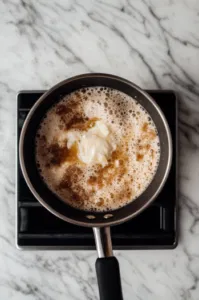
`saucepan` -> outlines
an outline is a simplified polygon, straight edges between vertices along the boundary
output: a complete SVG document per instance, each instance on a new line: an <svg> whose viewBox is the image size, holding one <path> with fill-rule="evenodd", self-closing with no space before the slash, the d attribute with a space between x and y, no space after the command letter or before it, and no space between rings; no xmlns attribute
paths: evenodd
<svg viewBox="0 0 199 300"><path fill-rule="evenodd" d="M94 235L98 256L96 263L96 269L100 298L102 300L123 300L118 260L113 255L111 240L110 227L127 221L136 216L149 206L155 199L161 190L165 183L170 170L172 158L172 141L169 127L163 113L155 101L144 91L133 83L125 79L115 76L107 74L93 73L95 74L84 74L62 81L53 87L40 97L30 111L25 121L21 132L19 150L20 163L24 178L32 193L43 206L56 216L67 222L81 226L85 226L93 228ZM66 95L84 87L95 87L100 86L116 89L136 99L147 111L153 120L156 126L159 135L161 152L160 159L156 174L148 187L138 198L127 205L116 210L104 212L90 212L77 209L68 205L56 196L47 186L39 174L35 159L35 138L38 127L41 121L48 109Z"/></svg>

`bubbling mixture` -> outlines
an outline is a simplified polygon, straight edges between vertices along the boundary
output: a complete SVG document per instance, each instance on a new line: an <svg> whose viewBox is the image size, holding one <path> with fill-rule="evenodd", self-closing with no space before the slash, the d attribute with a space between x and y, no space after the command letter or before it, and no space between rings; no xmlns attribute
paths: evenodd
<svg viewBox="0 0 199 300"><path fill-rule="evenodd" d="M66 96L48 111L41 123L36 136L36 160L39 172L48 187L60 198L71 206L88 211L104 211L113 210L128 204L144 192L152 180L156 172L160 157L159 137L155 126L149 114L136 100L121 92L113 89L102 87L82 88Z"/></svg>

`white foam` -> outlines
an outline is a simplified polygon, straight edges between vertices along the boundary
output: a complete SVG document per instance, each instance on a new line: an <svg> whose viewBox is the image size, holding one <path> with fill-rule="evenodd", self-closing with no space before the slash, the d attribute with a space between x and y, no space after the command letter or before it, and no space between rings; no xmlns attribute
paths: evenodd
<svg viewBox="0 0 199 300"><path fill-rule="evenodd" d="M55 106L49 110L38 131L39 136L36 140L36 159L41 170L41 174L48 186L60 197L71 205L77 207L87 210L96 210L103 211L116 209L136 199L148 186L152 180L156 172L160 156L159 138L156 132L155 126L148 113L139 103L129 96L119 91L101 87L93 87L80 90L67 96L63 99ZM47 151L49 145L56 142L59 146L66 147L67 143L65 139L68 131L67 124L76 117L76 122L95 118L100 119L110 128L118 149L119 157L116 157L111 163L111 167L104 170L96 164L82 164L78 161L73 162L65 161L58 165L47 166L53 155ZM70 189L57 187L66 175L70 185ZM56 112L59 104L68 109L59 116ZM46 137L45 141L42 136Z"/></svg>

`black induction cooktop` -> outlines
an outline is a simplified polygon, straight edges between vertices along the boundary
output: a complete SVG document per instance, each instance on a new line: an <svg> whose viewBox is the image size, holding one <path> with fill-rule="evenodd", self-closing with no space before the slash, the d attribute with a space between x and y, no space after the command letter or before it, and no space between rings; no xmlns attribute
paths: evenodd
<svg viewBox="0 0 199 300"><path fill-rule="evenodd" d="M165 186L155 201L142 213L130 221L111 228L112 234L113 249L174 249L177 245L177 240L178 236L177 231L177 199L177 104L177 97L174 91L155 90L147 91L159 105L163 111L170 127L173 141L173 158L171 170ZM46 210L34 197L27 186L22 174L19 163L18 152L18 145L21 129L24 121L30 109L37 100L45 91L20 91L17 97L17 127L18 131L17 138L17 173L16 196L16 227L16 243L18 248L23 249L82 249L86 250L95 249L93 234L92 229L73 225L63 221Z"/></svg>

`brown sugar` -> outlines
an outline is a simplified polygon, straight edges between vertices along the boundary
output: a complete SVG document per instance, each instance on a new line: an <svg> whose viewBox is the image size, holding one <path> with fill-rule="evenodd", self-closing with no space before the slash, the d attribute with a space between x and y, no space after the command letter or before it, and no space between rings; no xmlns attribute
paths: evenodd
<svg viewBox="0 0 199 300"><path fill-rule="evenodd" d="M57 111L55 111L57 115L62 116L71 112L73 110L71 108L63 104L59 104L58 106L57 104L56 110Z"/></svg>
<svg viewBox="0 0 199 300"><path fill-rule="evenodd" d="M57 143L53 143L48 147L48 151L51 155L51 157L49 163L50 165L59 166L66 162L78 162L78 153L77 146L75 143L69 150L65 144L65 146L61 146Z"/></svg>
<svg viewBox="0 0 199 300"><path fill-rule="evenodd" d="M147 132L148 128L148 123L145 122L142 127L142 131L145 132Z"/></svg>
<svg viewBox="0 0 199 300"><path fill-rule="evenodd" d="M85 122L85 118L81 116L80 117L77 113L77 115L72 117L69 122L65 124L66 129L69 129L67 130L74 128L75 128L79 129L83 127Z"/></svg>
<svg viewBox="0 0 199 300"><path fill-rule="evenodd" d="M136 154L136 159L137 161L141 161L143 159L144 155L139 153Z"/></svg>
<svg viewBox="0 0 199 300"><path fill-rule="evenodd" d="M69 193L71 201L74 202L78 203L78 206L81 207L86 199L88 199L89 196L85 191L77 182L78 177L82 176L83 173L81 169L75 166L69 166L64 175L61 181L57 187L57 190L65 190Z"/></svg>
<svg viewBox="0 0 199 300"><path fill-rule="evenodd" d="M146 122L145 122L142 127L142 133L143 131L142 138L143 139L147 139L154 140L152 139L156 138L157 134L156 134L155 130L151 129L148 127L148 123Z"/></svg>
<svg viewBox="0 0 199 300"><path fill-rule="evenodd" d="M117 150L114 150L112 154L111 158L109 161L108 165L102 168L101 166L98 167L98 171L96 172L96 176L92 176L88 179L87 183L93 186L98 186L96 187L101 188L105 185L109 185L112 184L113 180L116 178L121 179L124 175L126 172L126 168L125 164L127 163L128 159L121 151ZM117 160L119 162L118 166L114 165Z"/></svg>
<svg viewBox="0 0 199 300"><path fill-rule="evenodd" d="M81 118L75 117L68 123L68 129L76 129L84 131L88 130L90 128L94 127L95 123L100 119L96 118L92 118L88 120L84 119L86 118Z"/></svg>

